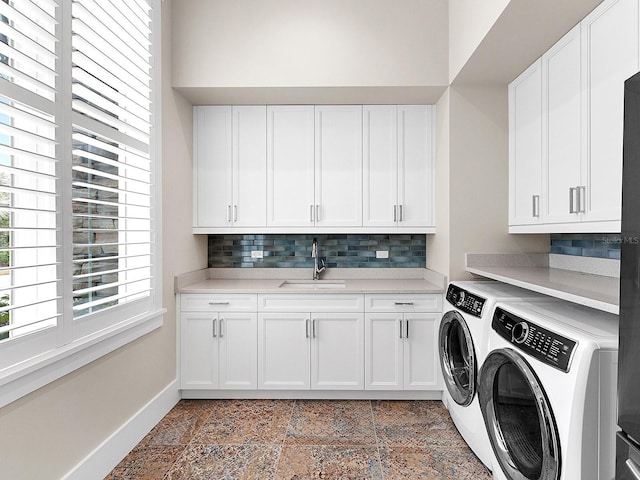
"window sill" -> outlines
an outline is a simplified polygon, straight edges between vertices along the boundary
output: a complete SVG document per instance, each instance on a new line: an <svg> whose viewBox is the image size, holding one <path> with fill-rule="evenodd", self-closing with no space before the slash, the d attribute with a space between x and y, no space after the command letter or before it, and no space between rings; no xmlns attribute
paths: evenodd
<svg viewBox="0 0 640 480"><path fill-rule="evenodd" d="M167 309L161 309L137 317L43 354L28 361L18 364L0 372L0 408L36 390L141 337L163 325L163 315Z"/></svg>

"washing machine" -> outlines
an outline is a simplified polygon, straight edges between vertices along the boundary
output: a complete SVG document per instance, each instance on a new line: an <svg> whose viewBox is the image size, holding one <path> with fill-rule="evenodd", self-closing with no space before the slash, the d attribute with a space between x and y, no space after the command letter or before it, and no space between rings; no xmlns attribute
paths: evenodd
<svg viewBox="0 0 640 480"><path fill-rule="evenodd" d="M498 301L547 301L549 297L496 281L461 281L449 283L445 297L450 307L444 314L440 324L439 337L439 352L441 368L445 385L443 400L458 431L475 454L488 468L492 469L490 458L491 448L483 420L476 392L478 373L486 354L488 338L494 304Z"/></svg>
<svg viewBox="0 0 640 480"><path fill-rule="evenodd" d="M546 303L497 303L492 318L487 354L480 372L478 391L480 406L492 448L491 455L495 480L613 480L615 472L616 393L618 334L618 316L564 301Z"/></svg>

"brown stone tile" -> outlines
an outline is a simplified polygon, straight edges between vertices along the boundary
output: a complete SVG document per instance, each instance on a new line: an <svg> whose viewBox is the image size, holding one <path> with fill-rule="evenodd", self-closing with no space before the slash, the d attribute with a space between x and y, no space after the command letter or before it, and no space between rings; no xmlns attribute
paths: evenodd
<svg viewBox="0 0 640 480"><path fill-rule="evenodd" d="M466 447L466 444L457 431L444 405L438 401L376 401L372 403L373 417L377 439L380 446L395 447L405 447L426 448L434 445Z"/></svg>
<svg viewBox="0 0 640 480"><path fill-rule="evenodd" d="M127 455L104 480L155 480L162 479L166 473L172 466L186 447L181 445L161 446L139 445Z"/></svg>
<svg viewBox="0 0 640 480"><path fill-rule="evenodd" d="M376 442L372 419L370 401L347 401L333 400L327 401L305 400L298 400L295 405L285 440L285 445L368 445L375 446Z"/></svg>
<svg viewBox="0 0 640 480"><path fill-rule="evenodd" d="M210 414L211 402L206 400L182 400L150 431L140 443L151 445L185 445L189 443L197 431L203 424Z"/></svg>
<svg viewBox="0 0 640 480"><path fill-rule="evenodd" d="M291 415L294 401L290 400L220 400L211 407L209 416L193 439L193 443L212 445L235 445L251 443L282 443Z"/></svg>
<svg viewBox="0 0 640 480"><path fill-rule="evenodd" d="M245 480L269 480L274 478L277 459L281 446L264 444L238 445L201 445L193 444L188 446L184 453L168 473L164 480L203 480L222 479Z"/></svg>
<svg viewBox="0 0 640 480"><path fill-rule="evenodd" d="M385 480L423 479L428 480L492 480L492 475L475 456L468 447L443 447L435 446L428 449L408 448L381 448L380 453L382 470Z"/></svg>
<svg viewBox="0 0 640 480"><path fill-rule="evenodd" d="M291 445L283 447L278 464L275 480L331 479L360 480L369 479L382 480L382 476L377 448L373 447L313 446L309 445Z"/></svg>

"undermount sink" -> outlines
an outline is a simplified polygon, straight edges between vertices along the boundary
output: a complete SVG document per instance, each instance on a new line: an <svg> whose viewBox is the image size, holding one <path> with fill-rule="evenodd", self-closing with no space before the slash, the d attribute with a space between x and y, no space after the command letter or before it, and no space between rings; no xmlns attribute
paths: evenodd
<svg viewBox="0 0 640 480"><path fill-rule="evenodd" d="M280 284L278 288L295 289L309 290L322 289L338 289L345 288L345 281L341 280L287 280Z"/></svg>

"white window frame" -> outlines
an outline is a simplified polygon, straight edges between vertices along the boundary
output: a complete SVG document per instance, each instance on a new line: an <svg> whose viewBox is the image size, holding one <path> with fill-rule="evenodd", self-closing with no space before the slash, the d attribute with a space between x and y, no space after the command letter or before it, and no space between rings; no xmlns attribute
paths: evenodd
<svg viewBox="0 0 640 480"><path fill-rule="evenodd" d="M62 317L57 328L61 330L64 340L62 346L34 356L27 360L0 370L0 408L68 374L162 326L166 309L162 308L162 190L162 157L161 132L162 120L161 113L162 86L161 43L162 39L161 22L161 0L149 0L153 7L152 59L152 97L153 111L151 132L150 156L152 160L152 236L153 240L152 261L152 291L149 310L144 313L130 317L126 315L126 304L113 310L109 309L90 316L92 320L113 315L126 319L78 338L68 326L73 321L72 302L72 253L71 212L65 209L71 206L71 130L71 0L60 0L62 14L61 25L61 73L64 89L56 104L56 114L65 119L62 136L63 167L61 176L63 249L62 255L63 267L63 302ZM0 348L21 348L20 343L8 340Z"/></svg>

